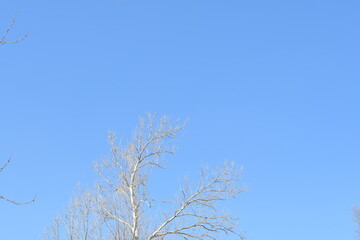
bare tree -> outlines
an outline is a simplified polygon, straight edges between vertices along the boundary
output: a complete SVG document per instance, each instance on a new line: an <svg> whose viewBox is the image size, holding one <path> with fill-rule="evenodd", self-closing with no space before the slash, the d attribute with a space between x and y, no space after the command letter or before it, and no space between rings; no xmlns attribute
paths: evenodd
<svg viewBox="0 0 360 240"><path fill-rule="evenodd" d="M0 44L12 44L17 43L23 40L27 37L28 34L26 34L20 38L16 40L10 41L7 40L7 37L10 32L12 29L17 19L17 16L15 16L12 20L8 27L7 28L5 32L1 38L0 40Z"/></svg>
<svg viewBox="0 0 360 240"><path fill-rule="evenodd" d="M104 224L101 216L96 212L92 203L93 201L93 197L89 191L82 191L78 196L74 197L72 201L68 205L68 206L64 215L56 218L51 226L49 227L44 235L44 239L53 240L67 239L76 240L100 240L104 239L102 235L102 225Z"/></svg>
<svg viewBox="0 0 360 240"><path fill-rule="evenodd" d="M153 168L164 168L165 156L174 153L173 141L184 126L172 126L168 118L164 117L157 122L151 114L145 119L141 119L140 123L134 133L131 141L124 147L116 143L116 137L111 132L108 136L111 150L111 156L95 164L95 171L100 177L100 181L96 184L96 188L89 200L92 210L96 216L97 222L101 222L103 226L97 225L98 230L103 230L105 239L122 240L145 240L196 239L201 240L224 239L225 235L231 234L242 240L242 236L236 232L237 223L236 219L218 209L219 203L235 197L245 189L238 187L238 182L241 170L235 167L234 163L221 165L214 172L205 167L201 172L198 184L194 185L185 181L177 196L176 200L163 207L157 207L159 202L153 199L149 191L149 179ZM77 221L81 222L82 215L76 214ZM69 224L65 223L63 229L69 228ZM68 237L64 239L79 239ZM81 239L90 239L82 237Z"/></svg>
<svg viewBox="0 0 360 240"><path fill-rule="evenodd" d="M5 197L2 195L0 195L0 199L16 205L22 205L31 203L35 201L35 196L31 201L21 202L15 201L6 197ZM0 172L2 172L8 165L11 161L11 156L6 162L0 169Z"/></svg>

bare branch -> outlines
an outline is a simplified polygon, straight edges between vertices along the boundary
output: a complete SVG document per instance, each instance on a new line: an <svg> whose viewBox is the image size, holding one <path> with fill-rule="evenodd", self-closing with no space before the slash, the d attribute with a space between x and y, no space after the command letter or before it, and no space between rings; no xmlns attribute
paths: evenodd
<svg viewBox="0 0 360 240"><path fill-rule="evenodd" d="M18 202L5 197L0 195L0 199L4 200L10 203L17 205L22 205L29 204L35 202L36 198L36 196L31 200L30 201L22 202Z"/></svg>
<svg viewBox="0 0 360 240"><path fill-rule="evenodd" d="M104 223L105 219L95 211L96 206L94 203L94 195L87 190L80 190L80 194L72 199L69 204L64 215L56 218L54 222L46 231L44 235L44 239L53 240L59 240L65 237L65 239L78 240L102 240L102 227Z"/></svg>
<svg viewBox="0 0 360 240"><path fill-rule="evenodd" d="M217 233L235 233L234 229L236 226L234 219L230 215L226 214L221 215L217 210L216 205L218 202L227 200L233 198L238 194L245 191L245 189L239 188L236 183L239 177L239 171L236 169L234 164L229 165L225 164L221 168L220 166L217 173L210 175L206 169L202 171L200 182L195 192L190 193L188 186L180 190L179 201L179 206L168 219L167 219L149 236L148 240L161 238L170 235L176 235L185 239L214 239L213 235Z"/></svg>
<svg viewBox="0 0 360 240"><path fill-rule="evenodd" d="M7 41L6 39L9 33L13 27L17 19L17 16L15 16L12 20L10 24L6 30L4 34L0 40L0 44L13 44L23 41L28 35L27 33L19 39L12 41Z"/></svg>
<svg viewBox="0 0 360 240"><path fill-rule="evenodd" d="M115 134L109 133L108 138L110 146L111 156L95 164L94 168L100 179L95 188L95 192L91 194L90 214L83 216L79 210L87 206L84 202L75 208L71 208L71 217L65 222L68 239L79 239L74 237L80 226L86 223L81 219L98 218L102 224L97 226L103 230L104 238L114 240L159 240L184 239L213 240L231 233L241 238L236 229L236 219L229 214L221 212L219 206L221 202L234 198L245 189L237 187L241 171L233 164L224 164L213 172L206 168L201 171L201 176L197 185L185 183L179 192L176 205L172 209L167 209L163 219L159 216L151 216L155 213L150 209L153 203L160 202L153 199L149 193L149 179L153 168L164 168L166 156L176 153L172 144L183 126L172 126L168 118L164 117L157 121L153 115L148 115L147 118L140 119L140 123L133 134L131 141L125 146L117 144Z"/></svg>
<svg viewBox="0 0 360 240"><path fill-rule="evenodd" d="M7 167L11 160L11 156L6 162L0 169L0 173L1 172Z"/></svg>
<svg viewBox="0 0 360 240"><path fill-rule="evenodd" d="M2 195L0 195L0 199L16 205L22 205L29 204L35 202L36 196L36 194L33 199L29 201L21 202L15 201L6 197ZM1 172L8 166L11 161L11 156L6 162L0 169L0 173Z"/></svg>
<svg viewBox="0 0 360 240"><path fill-rule="evenodd" d="M43 238L43 239L48 240L60 240L60 225L58 217L57 219L56 217L53 223L47 230L48 231L44 233Z"/></svg>

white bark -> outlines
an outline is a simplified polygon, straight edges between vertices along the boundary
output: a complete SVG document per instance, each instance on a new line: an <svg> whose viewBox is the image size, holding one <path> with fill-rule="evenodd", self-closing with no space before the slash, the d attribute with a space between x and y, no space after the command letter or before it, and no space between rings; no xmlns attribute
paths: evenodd
<svg viewBox="0 0 360 240"><path fill-rule="evenodd" d="M234 218L227 214L220 214L216 204L222 201L228 200L234 197L245 190L238 187L236 183L238 181L240 170L236 169L234 164L228 165L221 166L216 173L210 174L208 169L202 170L200 181L196 189L192 191L189 187L181 189L178 199L178 207L173 212L146 240L159 239L174 235L183 239L217 239L213 237L220 233L235 233L236 222Z"/></svg>
<svg viewBox="0 0 360 240"><path fill-rule="evenodd" d="M160 219L160 215L155 217L149 215L150 208L155 202L148 192L150 172L154 168L163 168L165 155L174 153L173 141L184 126L171 126L168 118L164 117L157 123L152 115L148 115L147 119L141 119L131 141L124 147L117 144L115 135L110 133L108 137L111 150L111 156L95 164L94 168L101 180L97 184L91 199L91 208L102 220L105 239L122 240L138 240L193 239L218 239L217 237L230 234L234 237L242 237L236 233L236 220L229 215L221 212L217 204L233 198L245 190L238 186L239 175L241 171L232 164L225 164L212 173L209 169L203 169L198 185L194 188L187 185L181 189L173 209L165 213L165 217L159 223L153 222ZM65 239L74 239L69 237ZM78 238L84 240L87 238Z"/></svg>

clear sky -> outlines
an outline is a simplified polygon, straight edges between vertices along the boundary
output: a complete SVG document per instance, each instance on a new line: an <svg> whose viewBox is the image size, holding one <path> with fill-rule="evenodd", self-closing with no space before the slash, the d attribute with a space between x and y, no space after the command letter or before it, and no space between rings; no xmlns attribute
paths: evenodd
<svg viewBox="0 0 360 240"><path fill-rule="evenodd" d="M175 192L183 174L195 175L203 162L212 166L226 159L244 166L243 182L249 190L227 206L240 218L241 229L253 240L354 239L356 235L351 211L353 206L360 203L360 147L360 78L360 2L356 0L246 0L76 0L49 1L1 0L0 29L5 30L14 15L18 13L18 20L7 40L15 39L28 31L30 36L18 45L0 45L0 158L4 163L11 154L14 162L0 175L0 193L16 200L29 200L37 193L37 200L33 205L15 206L0 201L0 240L40 240L43 230L65 206L75 190L76 184L91 185L95 178L91 167L93 162L108 154L106 135L109 129L123 136L131 132L139 117L148 112L170 115L174 118L190 119L190 123L177 143L179 149L177 155L169 159L169 169L154 175L154 190L171 189Z"/></svg>

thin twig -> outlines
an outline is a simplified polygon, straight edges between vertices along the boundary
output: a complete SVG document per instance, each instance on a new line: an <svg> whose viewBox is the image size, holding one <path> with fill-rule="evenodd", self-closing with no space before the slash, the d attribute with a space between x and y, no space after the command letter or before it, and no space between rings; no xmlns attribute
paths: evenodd
<svg viewBox="0 0 360 240"><path fill-rule="evenodd" d="M6 38L13 27L17 19L17 16L15 16L12 20L10 24L6 30L4 35L3 36L0 41L0 44L13 44L23 41L28 35L28 33L27 33L22 37L21 38L14 41L7 41Z"/></svg>

